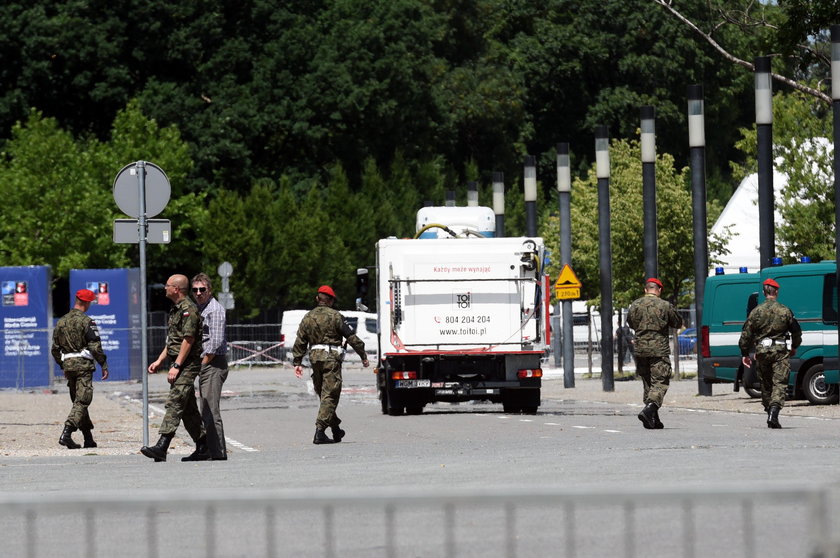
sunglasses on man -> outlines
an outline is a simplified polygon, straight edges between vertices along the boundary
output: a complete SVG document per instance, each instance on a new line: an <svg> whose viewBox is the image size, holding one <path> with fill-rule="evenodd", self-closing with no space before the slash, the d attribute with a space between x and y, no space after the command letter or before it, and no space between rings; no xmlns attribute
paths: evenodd
<svg viewBox="0 0 840 558"><path fill-rule="evenodd" d="M193 287L192 290L195 293L203 293L207 291L207 288L205 287Z"/></svg>

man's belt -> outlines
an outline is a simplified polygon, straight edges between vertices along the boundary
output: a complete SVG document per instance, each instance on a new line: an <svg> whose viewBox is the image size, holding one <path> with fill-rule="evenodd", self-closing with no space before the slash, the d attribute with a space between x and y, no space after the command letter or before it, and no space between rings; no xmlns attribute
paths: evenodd
<svg viewBox="0 0 840 558"><path fill-rule="evenodd" d="M310 346L310 350L324 350L332 352L338 352L340 353L344 351L340 345L317 344Z"/></svg>
<svg viewBox="0 0 840 558"><path fill-rule="evenodd" d="M93 361L94 359L91 353L87 348L79 352L69 353L62 353L62 361L71 358L84 358Z"/></svg>
<svg viewBox="0 0 840 558"><path fill-rule="evenodd" d="M761 347L768 348L775 345L784 346L787 348L787 340L781 340L769 338L762 338L758 343Z"/></svg>

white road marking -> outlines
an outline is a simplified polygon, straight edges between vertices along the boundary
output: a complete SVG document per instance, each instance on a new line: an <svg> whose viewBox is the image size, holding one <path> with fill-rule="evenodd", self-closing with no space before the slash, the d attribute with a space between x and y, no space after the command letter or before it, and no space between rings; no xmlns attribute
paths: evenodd
<svg viewBox="0 0 840 558"><path fill-rule="evenodd" d="M238 441L227 436L225 436L226 444L234 447L242 451L249 452L259 452L259 449L252 448ZM123 395L119 392L114 392L117 397L121 396L128 401L134 404L138 404L142 406L142 400L133 398L128 395ZM165 410L155 405L149 404L148 407L151 418L151 411L160 415L165 415Z"/></svg>

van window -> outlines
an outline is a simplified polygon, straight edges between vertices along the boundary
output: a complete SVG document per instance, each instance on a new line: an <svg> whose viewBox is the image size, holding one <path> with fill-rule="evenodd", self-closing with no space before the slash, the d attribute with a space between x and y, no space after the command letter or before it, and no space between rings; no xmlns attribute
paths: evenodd
<svg viewBox="0 0 840 558"><path fill-rule="evenodd" d="M824 276L823 301L823 306L822 310L823 316L823 322L827 324L837 324L838 320L838 304L836 282L836 278L835 274L828 274Z"/></svg>
<svg viewBox="0 0 840 558"><path fill-rule="evenodd" d="M817 321L821 320L823 316L822 309L816 304L814 298L823 286L825 277L821 275L806 275L788 276L782 275L775 278L780 286L778 301L791 309L798 320Z"/></svg>
<svg viewBox="0 0 840 558"><path fill-rule="evenodd" d="M377 319L375 318L366 318L365 321L365 326L367 331L371 333L377 333Z"/></svg>
<svg viewBox="0 0 840 558"><path fill-rule="evenodd" d="M707 323L736 325L741 324L746 320L746 313L751 295L755 292L755 283L723 283L716 286L714 302L711 309L704 307L704 314L710 314L709 319L703 318Z"/></svg>

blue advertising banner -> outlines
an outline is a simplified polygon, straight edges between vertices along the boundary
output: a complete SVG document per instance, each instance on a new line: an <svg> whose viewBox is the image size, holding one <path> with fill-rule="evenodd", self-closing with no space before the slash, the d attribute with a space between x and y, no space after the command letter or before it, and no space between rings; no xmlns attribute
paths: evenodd
<svg viewBox="0 0 840 558"><path fill-rule="evenodd" d="M130 269L74 269L70 271L69 284L71 300L75 300L75 292L80 289L89 289L95 293L96 299L88 311L88 315L97 323L108 364L111 380L141 379L140 306L140 285L139 268ZM94 374L94 380L100 375Z"/></svg>
<svg viewBox="0 0 840 558"><path fill-rule="evenodd" d="M27 266L23 267L0 267L0 290L2 298L0 312L3 352L0 358L0 388L15 388L20 389L50 385L53 372L53 362L50 352L52 325L51 288L51 270L49 266Z"/></svg>

